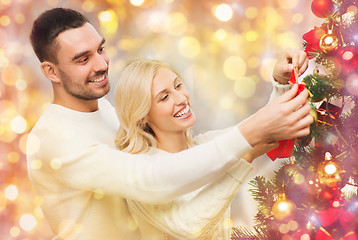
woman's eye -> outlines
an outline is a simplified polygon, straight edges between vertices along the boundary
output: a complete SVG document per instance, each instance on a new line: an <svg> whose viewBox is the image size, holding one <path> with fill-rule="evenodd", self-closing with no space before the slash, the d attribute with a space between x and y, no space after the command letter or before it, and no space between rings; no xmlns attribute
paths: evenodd
<svg viewBox="0 0 358 240"><path fill-rule="evenodd" d="M182 83L180 83L176 85L175 89L180 88L182 85Z"/></svg>
<svg viewBox="0 0 358 240"><path fill-rule="evenodd" d="M162 97L161 100L162 101L164 101L168 99L169 95L166 95Z"/></svg>

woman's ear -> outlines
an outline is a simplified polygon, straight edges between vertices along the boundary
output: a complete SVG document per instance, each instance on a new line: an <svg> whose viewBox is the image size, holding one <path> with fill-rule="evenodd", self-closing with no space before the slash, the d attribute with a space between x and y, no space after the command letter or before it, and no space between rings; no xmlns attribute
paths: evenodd
<svg viewBox="0 0 358 240"><path fill-rule="evenodd" d="M52 63L47 61L45 61L41 63L41 69L46 78L47 78L53 82L58 83L60 83L61 82L58 70L56 66Z"/></svg>
<svg viewBox="0 0 358 240"><path fill-rule="evenodd" d="M144 125L148 123L149 121L148 120L148 116L146 116L142 119L141 119L140 123Z"/></svg>

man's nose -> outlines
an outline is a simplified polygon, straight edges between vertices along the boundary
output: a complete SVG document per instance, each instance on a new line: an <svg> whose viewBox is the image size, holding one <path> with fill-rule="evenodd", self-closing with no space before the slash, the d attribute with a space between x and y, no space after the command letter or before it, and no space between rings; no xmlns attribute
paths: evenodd
<svg viewBox="0 0 358 240"><path fill-rule="evenodd" d="M107 70L108 66L108 59L105 54L101 54L97 53L95 56L94 69L95 72L103 71Z"/></svg>

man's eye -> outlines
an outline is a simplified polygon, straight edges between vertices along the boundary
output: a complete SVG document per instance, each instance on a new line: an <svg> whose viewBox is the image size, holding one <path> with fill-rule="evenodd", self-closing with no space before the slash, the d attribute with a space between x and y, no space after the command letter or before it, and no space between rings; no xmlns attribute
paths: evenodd
<svg viewBox="0 0 358 240"><path fill-rule="evenodd" d="M104 46L100 47L102 48L99 48L98 52L100 53L104 51Z"/></svg>
<svg viewBox="0 0 358 240"><path fill-rule="evenodd" d="M83 63L87 62L88 58L89 57L86 57L78 61L78 63Z"/></svg>

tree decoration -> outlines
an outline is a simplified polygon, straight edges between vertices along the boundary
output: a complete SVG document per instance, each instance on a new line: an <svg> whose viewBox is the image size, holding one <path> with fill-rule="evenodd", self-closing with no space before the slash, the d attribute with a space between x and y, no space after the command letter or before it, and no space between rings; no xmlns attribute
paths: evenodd
<svg viewBox="0 0 358 240"><path fill-rule="evenodd" d="M306 52L309 59L311 59L315 57L318 51L320 51L320 43L322 36L324 36L325 35L327 31L323 28L324 25L320 26L322 27L316 27L303 35L302 39L304 40L305 46L305 52Z"/></svg>
<svg viewBox="0 0 358 240"><path fill-rule="evenodd" d="M311 4L311 9L314 14L318 17L321 18L325 18L329 16L333 13L334 9L334 3L331 1L333 0L313 0Z"/></svg>
<svg viewBox="0 0 358 240"><path fill-rule="evenodd" d="M272 214L274 218L278 221L283 222L288 222L288 221L293 219L297 210L297 208L294 202L290 200L283 196L282 198L276 201L272 207Z"/></svg>
<svg viewBox="0 0 358 240"><path fill-rule="evenodd" d="M325 161L323 161L320 165L317 170L317 175L320 182L320 183L329 187L337 187L340 183L342 180L342 176L343 172L337 161L333 159L331 154L328 152L326 152Z"/></svg>
<svg viewBox="0 0 358 240"><path fill-rule="evenodd" d="M337 50L339 42L339 41L338 37L333 34L332 30L328 30L327 34L323 35L321 38L319 44L321 50L326 53L331 52L335 50Z"/></svg>
<svg viewBox="0 0 358 240"><path fill-rule="evenodd" d="M331 126L337 122L339 118L340 113L342 112L342 108L328 102L324 101L317 110L317 121L318 123L326 125Z"/></svg>
<svg viewBox="0 0 358 240"><path fill-rule="evenodd" d="M353 72L357 72L358 60L358 50L356 46L350 45L346 45L340 49L336 55L335 60L336 67L337 71L338 71L345 76Z"/></svg>
<svg viewBox="0 0 358 240"><path fill-rule="evenodd" d="M358 0L313 0L311 6L313 13L324 21L320 27L315 27L303 36L305 51L315 66L313 73L305 76L303 80L304 86L311 94L309 99L316 119L311 125L309 135L296 140L293 153L296 161L284 165L276 172L271 180L257 177L253 183L253 194L258 203L259 208L255 220L255 229L262 234L257 240L269 240L273 239L290 240L357 240L358 228L358 20Z"/></svg>

